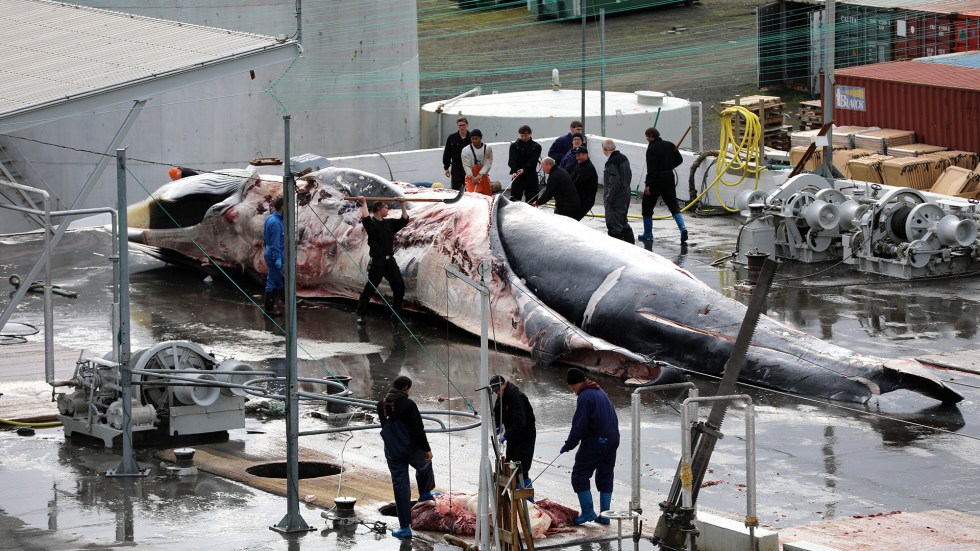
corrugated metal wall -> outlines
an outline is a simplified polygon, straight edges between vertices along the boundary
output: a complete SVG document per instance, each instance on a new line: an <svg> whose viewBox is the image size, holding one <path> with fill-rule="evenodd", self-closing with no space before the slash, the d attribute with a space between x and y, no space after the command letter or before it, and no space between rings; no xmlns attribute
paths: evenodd
<svg viewBox="0 0 980 551"><path fill-rule="evenodd" d="M836 86L864 89L865 111L834 108L834 124L869 126L915 131L917 142L971 152L980 152L980 69L974 69L971 76L966 68L923 62L884 63L879 70L869 66L853 70L843 70L836 73ZM921 84L924 75L944 84Z"/></svg>

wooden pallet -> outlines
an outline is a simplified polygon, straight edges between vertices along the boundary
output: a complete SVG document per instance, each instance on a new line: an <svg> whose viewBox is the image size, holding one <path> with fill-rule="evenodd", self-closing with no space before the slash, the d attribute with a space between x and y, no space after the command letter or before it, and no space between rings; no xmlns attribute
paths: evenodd
<svg viewBox="0 0 980 551"><path fill-rule="evenodd" d="M800 101L798 111L799 121L799 131L814 130L818 130L823 126L822 104L820 100Z"/></svg>

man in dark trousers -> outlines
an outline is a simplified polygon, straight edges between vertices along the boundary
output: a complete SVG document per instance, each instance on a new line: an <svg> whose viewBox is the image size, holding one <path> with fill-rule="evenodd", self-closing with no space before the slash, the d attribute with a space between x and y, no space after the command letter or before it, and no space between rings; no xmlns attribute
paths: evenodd
<svg viewBox="0 0 980 551"><path fill-rule="evenodd" d="M547 157L540 162L547 179L546 187L540 198L532 204L536 206L547 203L551 198L555 199L556 206L555 210L556 214L573 218L579 213L580 207L579 196L569 175L565 170L558 166L552 158Z"/></svg>
<svg viewBox="0 0 980 551"><path fill-rule="evenodd" d="M579 146L574 151L576 161L576 165L571 174L572 181L579 196L580 209L573 218L580 220L587 215L595 203L598 187L598 177L597 172L589 157L588 147L584 146Z"/></svg>
<svg viewBox="0 0 980 551"><path fill-rule="evenodd" d="M411 483L409 477L409 466L415 469L417 486L420 495L419 502L433 499L433 490L435 486L434 474L431 461L433 456L425 433L422 419L417 406L409 397L413 381L408 376L399 376L393 381L392 386L383 400L379 402L377 408L386 459L391 476L396 509L400 528L392 532L393 536L400 538L411 538Z"/></svg>
<svg viewBox="0 0 980 551"><path fill-rule="evenodd" d="M508 382L502 375L494 375L489 382L489 386L498 396L493 405L494 419L494 424L498 434L498 438L501 443L507 442L507 456L509 460L520 462L525 488L532 488L529 470L533 457L536 439L536 424L533 410L528 399L516 386Z"/></svg>
<svg viewBox="0 0 980 551"><path fill-rule="evenodd" d="M264 223L264 258L267 268L267 276L264 297L264 307L266 315L275 317L283 315L281 311L276 310L275 305L276 296L284 292L283 260L284 256L284 226L282 216L282 212L284 201L283 196L278 196L272 206L272 212L266 219Z"/></svg>
<svg viewBox="0 0 980 551"><path fill-rule="evenodd" d="M628 211L631 195L630 188L632 177L630 165L628 158L616 149L614 141L610 139L605 139L602 144L603 153L608 157L605 165L603 178L605 219L608 235L612 236L635 245L634 234L628 222Z"/></svg>
<svg viewBox="0 0 980 551"><path fill-rule="evenodd" d="M531 138L532 130L528 125L524 125L519 128L519 138L510 145L508 163L512 180L510 200L515 201L523 201L531 202L537 196L539 191L537 171L537 166L542 150L541 146Z"/></svg>
<svg viewBox="0 0 980 551"><path fill-rule="evenodd" d="M647 173L642 201L642 215L644 231L638 238L645 241L652 240L652 221L653 211L658 199L662 198L680 231L680 240L682 244L688 241L688 233L676 197L676 187L674 169L682 163L682 158L674 143L661 139L659 130L651 127L646 130L645 134L648 144L646 155Z"/></svg>
<svg viewBox="0 0 980 551"><path fill-rule="evenodd" d="M409 218L404 202L400 202L402 214L399 219L386 219L389 209L385 201L375 201L372 206L372 215L368 215L367 203L365 197L358 197L361 207L361 220L368 237L369 252L370 260L368 266L368 281L360 295L357 307L357 324L364 324L366 308L381 282L382 278L387 279L393 293L392 308L395 314L402 316L401 308L405 290L404 281L393 255L394 235L408 224Z"/></svg>
<svg viewBox="0 0 980 551"><path fill-rule="evenodd" d="M444 166L445 176L451 178L451 187L455 190L459 190L463 188L465 175L465 171L460 158L462 149L470 144L470 134L468 130L468 120L464 117L457 118L457 125L458 131L448 136L444 149L442 162Z"/></svg>
<svg viewBox="0 0 980 551"><path fill-rule="evenodd" d="M567 375L567 382L571 391L577 395L577 403L570 432L559 453L564 453L573 449L581 443L575 458L571 476L572 486L578 497L582 513L572 521L577 525L594 520L602 524L609 524L609 519L598 516L594 508L590 485L590 479L594 472L596 484L600 497L600 512L610 510L613 487L615 461L620 439L618 420L614 406L606 394L597 383L587 378L584 372L576 368L569 368Z"/></svg>

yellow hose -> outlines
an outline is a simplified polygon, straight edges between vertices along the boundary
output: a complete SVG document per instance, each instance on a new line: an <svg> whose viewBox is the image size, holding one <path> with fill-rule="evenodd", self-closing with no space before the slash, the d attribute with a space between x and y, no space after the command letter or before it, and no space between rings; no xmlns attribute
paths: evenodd
<svg viewBox="0 0 980 551"><path fill-rule="evenodd" d="M63 424L59 422L44 422L34 423L22 422L5 419L0 419L0 424L22 427L41 428L48 428L60 426Z"/></svg>
<svg viewBox="0 0 980 551"><path fill-rule="evenodd" d="M715 189L716 197L720 206L728 212L737 212L737 209L727 206L722 198L720 186L735 187L741 185L749 174L753 175L755 180L753 189L758 189L760 172L765 169L762 144L763 136L762 124L758 116L742 106L732 106L721 112L722 119L719 152L719 157L716 163L716 178L699 195L688 202L681 212L685 212L699 202L711 189ZM733 122L736 115L740 115L746 126L740 142L736 139ZM742 172L741 177L735 182L726 182L723 178L729 170ZM670 219L671 215L653 217L659 220Z"/></svg>
<svg viewBox="0 0 980 551"><path fill-rule="evenodd" d="M733 106L721 112L722 121L719 152L719 158L716 164L716 178L696 197L689 202L680 212L685 212L698 203L711 189L715 189L719 205L728 212L737 212L737 209L727 206L722 199L719 185L734 187L741 185L750 173L754 176L754 190L759 188L759 174L765 169L762 142L763 134L761 122L758 116L742 106ZM735 114L744 118L745 128L741 141L736 142L733 123ZM729 183L722 179L729 170L741 170L743 175L735 182ZM672 214L652 217L656 220L664 220L672 218ZM586 215L595 218L604 218L604 216L590 213ZM642 219L642 216L628 215L629 219ZM731 155L723 155L724 151Z"/></svg>

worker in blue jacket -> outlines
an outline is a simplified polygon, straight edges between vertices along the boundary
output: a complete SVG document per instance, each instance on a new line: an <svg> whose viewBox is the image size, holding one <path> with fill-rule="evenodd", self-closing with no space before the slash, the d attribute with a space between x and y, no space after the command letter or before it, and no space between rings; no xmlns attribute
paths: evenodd
<svg viewBox="0 0 980 551"><path fill-rule="evenodd" d="M282 216L284 198L280 196L274 201L272 213L266 219L264 223L264 259L267 266L267 275L264 299L265 313L270 316L279 316L283 314L275 309L275 301L276 295L284 292L283 262L284 254L284 226Z"/></svg>
<svg viewBox="0 0 980 551"><path fill-rule="evenodd" d="M609 519L598 516L594 508L590 480L594 474L600 498L600 512L610 510L613 487L615 461L620 439L617 414L610 399L597 383L587 378L584 372L576 368L569 368L567 375L567 382L571 391L577 395L577 403L570 432L560 453L570 451L581 444L576 454L571 476L572 486L578 497L582 513L572 521L578 525L594 520L602 524L609 524Z"/></svg>
<svg viewBox="0 0 980 551"><path fill-rule="evenodd" d="M430 500L441 494L432 492L435 485L431 448L425 433L423 421L416 404L409 397L413 381L408 376L400 376L395 378L390 389L383 400L377 404L377 412L381 426L381 434L384 444L385 456L392 479L396 510L400 525L399 529L392 532L393 536L406 539L412 538L411 521L411 483L409 477L409 465L415 469L416 481L420 496L418 502Z"/></svg>

